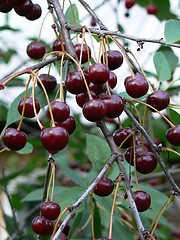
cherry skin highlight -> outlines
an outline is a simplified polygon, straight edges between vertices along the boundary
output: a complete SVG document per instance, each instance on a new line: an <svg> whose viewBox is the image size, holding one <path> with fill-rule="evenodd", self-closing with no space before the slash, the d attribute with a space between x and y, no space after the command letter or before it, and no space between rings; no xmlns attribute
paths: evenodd
<svg viewBox="0 0 180 240"><path fill-rule="evenodd" d="M50 104L52 112L54 119L54 121L59 122L63 122L69 117L70 111L69 106L64 102L57 100L50 103ZM49 119L51 119L49 108L47 108L46 114Z"/></svg>
<svg viewBox="0 0 180 240"><path fill-rule="evenodd" d="M103 63L107 56L107 64L110 70L114 70L118 68L122 65L123 61L123 57L121 53L122 52L120 52L116 50L109 50L104 53L103 54L101 57L101 62Z"/></svg>
<svg viewBox="0 0 180 240"><path fill-rule="evenodd" d="M45 47L42 43L38 42L31 42L27 47L26 51L28 56L33 59L40 59L44 56L46 49L45 51Z"/></svg>
<svg viewBox="0 0 180 240"><path fill-rule="evenodd" d="M103 197L107 196L111 194L114 188L114 184L112 180L108 178L102 178L94 189L94 194L95 194L99 196Z"/></svg>
<svg viewBox="0 0 180 240"><path fill-rule="evenodd" d="M137 208L139 212L143 212L150 208L151 203L151 199L150 195L146 192L141 190L136 190L138 191L133 192L133 197L136 204Z"/></svg>
<svg viewBox="0 0 180 240"><path fill-rule="evenodd" d="M156 109L160 111L167 108L169 104L170 100L169 95L167 92L160 90L158 90L153 92L149 95L148 96L146 102L148 104ZM148 108L152 111L155 111L151 108Z"/></svg>
<svg viewBox="0 0 180 240"><path fill-rule="evenodd" d="M91 55L91 49L85 44L81 45L83 44L76 44L74 47L76 55L77 55L78 59L79 60L80 60L81 52L81 47L82 49L82 54L81 63L83 64L87 62L88 62L88 58L90 61Z"/></svg>
<svg viewBox="0 0 180 240"><path fill-rule="evenodd" d="M28 118L32 118L36 116L35 115L33 105L33 98L29 97L27 97L25 101L25 105L24 116ZM24 104L24 98L23 98L19 101L18 108L18 112L22 115L23 108ZM40 110L40 104L38 100L36 99L34 100L35 104L36 113L38 114Z"/></svg>
<svg viewBox="0 0 180 240"><path fill-rule="evenodd" d="M93 64L89 67L88 76L89 81L96 85L104 84L104 83L108 81L109 77L109 71L110 73L108 66L104 64L100 63L96 63L94 64Z"/></svg>
<svg viewBox="0 0 180 240"><path fill-rule="evenodd" d="M48 93L52 91L56 88L57 84L57 81L55 77L49 74L42 74L40 75L39 76L39 77L44 87ZM38 88L39 86L42 90L42 87L39 81L37 81Z"/></svg>
<svg viewBox="0 0 180 240"><path fill-rule="evenodd" d="M51 220L56 220L58 217L60 213L61 209L59 204L55 202L51 201L47 202L43 202L40 207L40 209L42 216L44 216L46 219Z"/></svg>
<svg viewBox="0 0 180 240"><path fill-rule="evenodd" d="M53 232L54 227L52 222L42 216L36 216L32 221L32 230L37 234L44 236L51 236Z"/></svg>
<svg viewBox="0 0 180 240"><path fill-rule="evenodd" d="M169 142L170 143L175 146L180 146L180 125L178 125L174 127L167 130L166 135L166 137Z"/></svg>

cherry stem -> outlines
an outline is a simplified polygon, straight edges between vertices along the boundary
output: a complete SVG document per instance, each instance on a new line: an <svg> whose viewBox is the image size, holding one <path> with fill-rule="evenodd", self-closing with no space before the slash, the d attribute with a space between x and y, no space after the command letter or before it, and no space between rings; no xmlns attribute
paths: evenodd
<svg viewBox="0 0 180 240"><path fill-rule="evenodd" d="M65 101L64 96L63 81L62 82L63 74L63 64L65 53L62 55L60 67L60 99L63 103Z"/></svg>
<svg viewBox="0 0 180 240"><path fill-rule="evenodd" d="M133 138L133 158L134 162L133 160L134 166L134 173L135 181L137 189L138 191L140 189L139 186L137 173L136 166L136 151L135 146L136 146L135 142L135 138Z"/></svg>
<svg viewBox="0 0 180 240"><path fill-rule="evenodd" d="M79 65L81 65L82 59L83 46L85 38L85 30L83 27L82 32L82 37L81 48L80 52Z"/></svg>
<svg viewBox="0 0 180 240"><path fill-rule="evenodd" d="M109 234L108 237L109 240L112 240L112 235L113 219L114 212L117 196L118 192L120 183L122 179L122 178L123 177L119 176L118 177L116 180L116 187L113 200L111 211L110 218Z"/></svg>
<svg viewBox="0 0 180 240"><path fill-rule="evenodd" d="M170 82L170 84L162 91L168 91L166 90L170 87L176 82L180 80L180 78L179 78L177 79L176 79Z"/></svg>
<svg viewBox="0 0 180 240"><path fill-rule="evenodd" d="M172 152L178 155L179 157L180 155L180 153L179 153L176 151L167 147L161 147L161 151L165 151Z"/></svg>
<svg viewBox="0 0 180 240"><path fill-rule="evenodd" d="M45 20L47 16L50 12L49 10L44 17L41 25L40 30L38 37L38 42L40 42L40 38L41 36L42 30Z"/></svg>
<svg viewBox="0 0 180 240"><path fill-rule="evenodd" d="M91 219L91 215L90 214L87 220L82 227L78 229L79 234L80 233L83 232L89 223Z"/></svg>
<svg viewBox="0 0 180 240"><path fill-rule="evenodd" d="M49 195L51 186L53 186L53 182L54 174L53 167L54 163L51 163L51 172L49 181L47 191L46 201L49 201ZM52 194L50 199L51 201L52 196ZM53 193L53 190L52 191Z"/></svg>
<svg viewBox="0 0 180 240"><path fill-rule="evenodd" d="M109 38L116 43L116 44L120 49L126 61L130 71L132 77L133 77L134 79L135 75L131 66L131 64L127 56L127 54L123 46L119 43L115 37L108 35Z"/></svg>

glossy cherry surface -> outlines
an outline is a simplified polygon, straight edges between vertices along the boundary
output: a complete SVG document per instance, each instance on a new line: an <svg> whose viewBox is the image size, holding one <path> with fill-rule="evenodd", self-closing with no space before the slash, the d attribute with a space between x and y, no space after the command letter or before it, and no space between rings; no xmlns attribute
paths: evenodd
<svg viewBox="0 0 180 240"><path fill-rule="evenodd" d="M51 201L47 201L49 202L43 202L40 207L40 209L42 216L44 216L46 219L51 220L56 220L58 217L60 213L61 209L59 204L55 202Z"/></svg>
<svg viewBox="0 0 180 240"><path fill-rule="evenodd" d="M66 120L69 117L70 113L70 109L68 105L64 102L57 100L50 103L50 104L52 112L54 119L54 121L58 122L62 122ZM46 114L49 119L51 119L49 108L47 108Z"/></svg>
<svg viewBox="0 0 180 240"><path fill-rule="evenodd" d="M101 57L101 63L102 61L103 63L107 56L107 64L110 70L114 70L118 68L122 65L123 61L123 57L121 53L122 52L120 52L116 50L109 50L105 52Z"/></svg>
<svg viewBox="0 0 180 240"><path fill-rule="evenodd" d="M8 1L4 1L4 3L0 4L0 12L5 13L6 13L10 12L13 8L11 4L10 5Z"/></svg>
<svg viewBox="0 0 180 240"><path fill-rule="evenodd" d="M43 85L47 92L51 92L52 91L56 88L57 84L57 81L55 77L49 74L43 74L39 75L39 77ZM38 86L42 89L42 87L39 81L37 81Z"/></svg>
<svg viewBox="0 0 180 240"><path fill-rule="evenodd" d="M68 131L69 135L71 134L75 131L76 127L76 122L73 116L69 116L64 122L56 122L55 125L61 127L63 127Z"/></svg>
<svg viewBox="0 0 180 240"><path fill-rule="evenodd" d="M44 45L40 42L31 42L27 47L26 51L28 56L33 59L41 59L44 55L46 50Z"/></svg>
<svg viewBox="0 0 180 240"><path fill-rule="evenodd" d="M133 143L133 139L132 130L130 127L126 127L124 128L120 128L114 131L113 136L113 138L115 142L118 147L121 145L122 148L126 148L131 147L132 143Z"/></svg>
<svg viewBox="0 0 180 240"><path fill-rule="evenodd" d="M21 16L25 16L29 14L33 11L33 6L34 6L32 2L33 1L28 0L30 1L27 1L23 4L19 6L14 7L15 12L19 15Z"/></svg>
<svg viewBox="0 0 180 240"><path fill-rule="evenodd" d="M29 97L27 97L25 101L25 105L24 114L25 117L31 118L35 117L34 109L33 104L33 98ZM23 98L19 101L18 108L18 112L22 115L24 103L24 98ZM38 100L36 98L34 101L36 112L38 114L40 110L40 104Z"/></svg>
<svg viewBox="0 0 180 240"><path fill-rule="evenodd" d="M149 4L146 8L148 14L156 15L158 11L158 6L157 5Z"/></svg>
<svg viewBox="0 0 180 240"><path fill-rule="evenodd" d="M57 39L53 42L52 47L53 51L62 51L63 50L63 46L65 50L65 44L64 40L60 39L61 40Z"/></svg>
<svg viewBox="0 0 180 240"><path fill-rule="evenodd" d="M141 212L145 211L150 208L151 203L151 199L150 195L146 192L141 190L136 190L138 191L133 192L133 197L137 207L138 211Z"/></svg>
<svg viewBox="0 0 180 240"><path fill-rule="evenodd" d="M178 125L174 127L167 130L166 135L167 140L173 145L176 146L180 146L180 125Z"/></svg>
<svg viewBox="0 0 180 240"><path fill-rule="evenodd" d="M13 7L22 5L28 0L8 0L9 4L11 4Z"/></svg>
<svg viewBox="0 0 180 240"><path fill-rule="evenodd" d="M78 105L82 108L85 102L89 101L89 98L87 92L83 93L77 94L75 98L76 98L76 101ZM97 95L92 91L90 91L91 95L93 98L97 98Z"/></svg>
<svg viewBox="0 0 180 240"><path fill-rule="evenodd" d="M52 222L42 216L36 216L32 221L32 230L37 234L44 236L51 236L53 232L54 227Z"/></svg>
<svg viewBox="0 0 180 240"><path fill-rule="evenodd" d="M125 7L128 9L132 8L136 2L135 0L125 0Z"/></svg>
<svg viewBox="0 0 180 240"><path fill-rule="evenodd" d="M42 11L41 6L38 4L33 4L33 8L31 12L27 15L25 16L28 20L33 21L39 19L41 17Z"/></svg>
<svg viewBox="0 0 180 240"><path fill-rule="evenodd" d="M103 84L108 81L109 77L109 71L110 73L108 66L104 64L100 63L97 63L93 64L89 67L88 76L89 81L93 83L94 84L98 85Z"/></svg>
<svg viewBox="0 0 180 240"><path fill-rule="evenodd" d="M107 196L111 194L114 188L114 184L112 180L108 178L102 178L94 189L94 193L99 196L103 197Z"/></svg>
<svg viewBox="0 0 180 240"><path fill-rule="evenodd" d="M157 161L153 153L148 151L147 153L140 155L139 154L136 158L136 169L139 173L143 174L147 174L150 173L156 169L157 165Z"/></svg>
<svg viewBox="0 0 180 240"><path fill-rule="evenodd" d="M77 55L79 61L80 59L80 55L81 57L81 63L83 64L87 62L88 62L88 58L90 61L91 55L91 49L85 44L76 44L74 47L76 55ZM81 48L82 50L82 55L81 52Z"/></svg>
<svg viewBox="0 0 180 240"><path fill-rule="evenodd" d="M148 104L156 109L160 111L167 108L169 104L170 100L169 94L167 92L160 90L158 90L153 92L149 95L148 96L146 102ZM155 111L151 108L148 108L152 111Z"/></svg>
<svg viewBox="0 0 180 240"><path fill-rule="evenodd" d="M117 85L117 77L115 73L111 71L110 70L108 82L109 85L112 89L116 87L115 86Z"/></svg>

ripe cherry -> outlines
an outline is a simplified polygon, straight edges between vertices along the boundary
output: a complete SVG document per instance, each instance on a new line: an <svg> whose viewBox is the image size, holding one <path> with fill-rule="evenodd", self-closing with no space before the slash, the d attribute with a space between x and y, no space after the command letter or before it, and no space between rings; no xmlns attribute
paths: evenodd
<svg viewBox="0 0 180 240"><path fill-rule="evenodd" d="M124 156L126 160L130 165L134 166L134 160L138 159L137 158L147 154L148 150L145 146L136 146L135 148L133 147L128 147L125 151Z"/></svg>
<svg viewBox="0 0 180 240"><path fill-rule="evenodd" d="M124 102L122 98L120 96L116 95L108 95L104 93L103 93L99 95L99 98L103 100L106 105L107 110L106 117L109 118L115 118L119 116L121 116L119 115L123 112L124 106Z"/></svg>
<svg viewBox="0 0 180 240"><path fill-rule="evenodd" d="M124 82L125 87L127 92L129 95L130 96L134 98L138 98L143 96L147 93L148 89L149 88L148 83L144 77L144 76L138 73L133 76L135 77L131 76L127 77Z"/></svg>
<svg viewBox="0 0 180 240"><path fill-rule="evenodd" d="M62 37L59 41L59 39L57 39L53 42L52 47L53 51L62 51L64 46L64 50L65 48L65 43L63 39L62 41Z"/></svg>
<svg viewBox="0 0 180 240"><path fill-rule="evenodd" d="M146 9L148 14L151 14L156 15L158 11L158 6L156 5L151 4L147 6Z"/></svg>
<svg viewBox="0 0 180 240"><path fill-rule="evenodd" d="M92 64L89 68L88 75L89 82L90 80L93 84L100 85L98 84L103 84L108 81L109 77L109 69L107 65L100 63L94 63L96 64Z"/></svg>
<svg viewBox="0 0 180 240"><path fill-rule="evenodd" d="M28 56L33 59L41 59L44 55L46 50L44 44L43 44L40 42L31 42L27 47L26 51Z"/></svg>
<svg viewBox="0 0 180 240"><path fill-rule="evenodd" d="M166 135L167 140L173 145L176 146L180 146L180 125L178 125L176 126L171 128L167 130Z"/></svg>
<svg viewBox="0 0 180 240"><path fill-rule="evenodd" d="M8 0L9 5L10 4L14 7L19 6L24 4L27 0Z"/></svg>
<svg viewBox="0 0 180 240"><path fill-rule="evenodd" d="M132 129L129 127L125 127L127 128L120 128L115 131L114 130L113 137L113 138L115 142L118 147L121 145L122 148L127 148L131 146L133 142L133 140Z"/></svg>
<svg viewBox="0 0 180 240"><path fill-rule="evenodd" d="M32 221L32 230L37 234L44 236L51 236L53 232L54 227L52 222L42 216L36 216Z"/></svg>
<svg viewBox="0 0 180 240"><path fill-rule="evenodd" d="M29 20L33 21L39 19L41 17L42 11L41 6L38 4L33 4L33 8L31 12L27 15L25 17Z"/></svg>
<svg viewBox="0 0 180 240"><path fill-rule="evenodd" d="M5 1L1 4L0 5L0 12L5 13L7 13L11 11L13 7L12 6L9 2L10 1L5 0L7 1Z"/></svg>
<svg viewBox="0 0 180 240"><path fill-rule="evenodd" d="M68 73L66 79L65 84L68 91L73 94L78 94L86 92L87 88L86 90L86 86L84 80L84 79L81 72L80 71L76 71L74 72ZM87 75L85 73L85 78L87 82L88 85Z"/></svg>
<svg viewBox="0 0 180 240"><path fill-rule="evenodd" d="M69 106L64 102L56 100L56 101L51 102L50 104L52 112L54 119L54 121L59 122L63 122L69 117L70 111ZM49 108L47 108L46 114L49 119L51 119Z"/></svg>
<svg viewBox="0 0 180 240"><path fill-rule="evenodd" d="M85 102L87 102L89 100L87 92L83 93L81 93L76 95L76 101L78 105L82 108ZM92 91L90 91L91 95L93 98L97 98L97 95Z"/></svg>
<svg viewBox="0 0 180 240"><path fill-rule="evenodd" d="M66 129L62 127L49 127L51 128L46 128L43 130L42 131L40 135L40 139L44 148L48 150L49 152L53 154L56 153L61 150L65 148L68 143L69 137L69 135Z"/></svg>
<svg viewBox="0 0 180 240"><path fill-rule="evenodd" d="M103 55L101 57L101 62L103 63L107 56L107 64L110 70L114 70L118 68L122 65L123 61L123 57L121 53L122 52L120 52L116 50L108 50L107 52L103 53Z"/></svg>
<svg viewBox="0 0 180 240"><path fill-rule="evenodd" d="M133 192L133 197L137 207L138 211L141 212L146 211L148 208L149 210L149 208L151 204L151 200L150 196L147 192L140 190L136 190L138 191Z"/></svg>
<svg viewBox="0 0 180 240"><path fill-rule="evenodd" d="M61 209L59 204L55 202L51 201L47 201L49 202L43 202L40 207L40 209L42 216L44 216L46 219L51 220L52 220L52 221L57 219L60 213Z"/></svg>
<svg viewBox="0 0 180 240"><path fill-rule="evenodd" d="M117 77L115 73L111 71L110 70L109 76L108 83L111 88L111 89L115 88L115 87L117 84Z"/></svg>
<svg viewBox="0 0 180 240"><path fill-rule="evenodd" d="M104 87L103 85L96 85L92 83L89 84L89 89L94 92L97 96L100 94L105 92Z"/></svg>
<svg viewBox="0 0 180 240"><path fill-rule="evenodd" d="M112 180L108 178L102 178L94 189L94 193L99 196L103 197L107 196L111 194L114 188L114 184Z"/></svg>
<svg viewBox="0 0 180 240"><path fill-rule="evenodd" d="M147 174L150 173L156 169L157 165L157 161L153 153L148 151L146 154L142 154L140 157L139 154L136 158L136 169L139 173L143 174Z"/></svg>
<svg viewBox="0 0 180 240"><path fill-rule="evenodd" d="M52 91L56 88L57 82L56 78L53 76L49 74L43 74L39 75L39 77L43 85L47 92L51 92ZM37 84L42 90L42 87L40 83L39 82L38 80Z"/></svg>
<svg viewBox="0 0 180 240"><path fill-rule="evenodd" d="M136 2L135 0L126 0L125 3L125 7L128 9L132 8Z"/></svg>
<svg viewBox="0 0 180 240"><path fill-rule="evenodd" d="M169 95L167 92L160 90L158 90L153 92L149 95L148 96L146 102L148 104L156 109L160 111L164 109L166 109L169 104L170 100ZM151 108L148 108L152 111L155 111Z"/></svg>
<svg viewBox="0 0 180 240"><path fill-rule="evenodd" d="M27 137L25 133L21 131L14 128L7 128L4 132L2 136L2 140L5 146L12 150L21 150L25 146L27 141Z"/></svg>
<svg viewBox="0 0 180 240"><path fill-rule="evenodd" d="M15 12L19 15L21 16L25 16L31 13L33 9L33 5L34 6L32 2L33 1L28 0L30 1L27 1L23 4L19 6L14 7Z"/></svg>
<svg viewBox="0 0 180 240"><path fill-rule="evenodd" d="M61 127L63 127L68 131L69 135L71 134L75 131L76 127L76 122L73 116L69 116L65 121L61 122L56 122L55 125Z"/></svg>
<svg viewBox="0 0 180 240"><path fill-rule="evenodd" d="M33 104L33 98L31 97L27 97L25 101L25 105L24 116L30 118L36 117L35 116ZM23 98L19 101L18 108L18 112L22 115L23 108L24 104L24 98ZM38 100L36 99L34 100L36 112L38 114L40 110L40 104Z"/></svg>
<svg viewBox="0 0 180 240"><path fill-rule="evenodd" d="M94 99L87 101L83 106L83 108L82 109L84 117L88 120L92 122L96 122L100 121L104 118L105 118L107 111L106 104L100 99Z"/></svg>
<svg viewBox="0 0 180 240"><path fill-rule="evenodd" d="M91 49L85 44L76 44L74 47L76 55L77 55L79 61L80 60L81 52L81 48L82 50L82 57L81 62L82 64L88 62L89 59L90 61L91 55Z"/></svg>

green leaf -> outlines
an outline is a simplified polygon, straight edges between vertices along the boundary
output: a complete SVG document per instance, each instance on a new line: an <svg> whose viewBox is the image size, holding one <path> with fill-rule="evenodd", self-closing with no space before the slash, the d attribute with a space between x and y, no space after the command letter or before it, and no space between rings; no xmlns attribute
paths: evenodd
<svg viewBox="0 0 180 240"><path fill-rule="evenodd" d="M174 71L177 66L179 60L177 56L175 55L173 50L169 47L165 46L161 46L158 50L158 52L162 52L166 58L166 59L168 62L171 72L171 73L174 72Z"/></svg>
<svg viewBox="0 0 180 240"><path fill-rule="evenodd" d="M78 25L80 25L79 12L77 7L76 4L71 4L68 8L65 14L65 17L68 23Z"/></svg>
<svg viewBox="0 0 180 240"><path fill-rule="evenodd" d="M175 125L176 125L180 124L180 114L174 110L170 108L168 108L167 112L168 110L168 114L172 123Z"/></svg>
<svg viewBox="0 0 180 240"><path fill-rule="evenodd" d="M101 221L99 209L97 206L96 201L94 201L94 212L93 216L94 220L94 230L95 236L96 238L100 238L102 236L102 232L101 229L102 229L101 225Z"/></svg>
<svg viewBox="0 0 180 240"><path fill-rule="evenodd" d="M102 138L94 135L87 134L86 136L86 140L88 156L89 160L93 163L94 169L98 171L102 168L110 156L111 152L109 146L106 141Z"/></svg>
<svg viewBox="0 0 180 240"><path fill-rule="evenodd" d="M12 27L8 25L5 25L0 27L0 31L7 30L9 30L13 32L19 32L22 30L17 28L12 28Z"/></svg>
<svg viewBox="0 0 180 240"><path fill-rule="evenodd" d="M169 66L168 62L166 58L162 52L156 52L153 58L154 63L156 70L156 71L159 81L165 81L170 79L171 75L170 67Z"/></svg>
<svg viewBox="0 0 180 240"><path fill-rule="evenodd" d="M173 20L170 20L165 23L165 27L164 32L166 43L171 43L176 42L180 40L180 20L176 20L172 19Z"/></svg>
<svg viewBox="0 0 180 240"><path fill-rule="evenodd" d="M32 143L31 145L29 142L27 142L24 148L18 151L17 152L17 153L22 154L27 154L32 153L33 149Z"/></svg>

